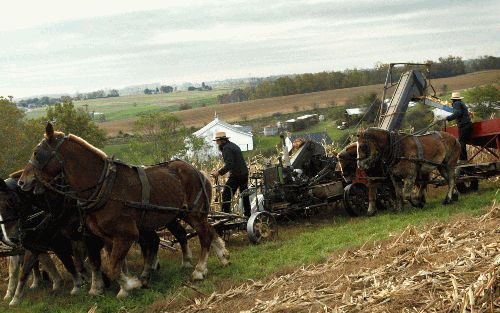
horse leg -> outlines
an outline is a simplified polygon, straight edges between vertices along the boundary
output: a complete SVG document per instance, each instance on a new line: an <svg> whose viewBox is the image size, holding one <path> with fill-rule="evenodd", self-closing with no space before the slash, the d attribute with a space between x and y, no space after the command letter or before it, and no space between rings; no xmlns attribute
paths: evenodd
<svg viewBox="0 0 500 313"><path fill-rule="evenodd" d="M55 264L48 254L46 253L42 253L38 255L38 259L40 263L47 272L49 276L52 281L52 289L53 291L57 291L61 289L63 282L62 278Z"/></svg>
<svg viewBox="0 0 500 313"><path fill-rule="evenodd" d="M403 204L403 198L402 191L403 187L401 181L397 179L396 178L394 175L390 175L392 183L393 183L395 193L396 197L396 206L395 208L397 212L400 212L402 210Z"/></svg>
<svg viewBox="0 0 500 313"><path fill-rule="evenodd" d="M93 236L85 236L84 238L85 244L87 251L88 258L91 269L91 287L89 291L89 295L99 295L103 294L104 290L104 283L102 275L101 266L101 251L104 245L102 240Z"/></svg>
<svg viewBox="0 0 500 313"><path fill-rule="evenodd" d="M14 295L9 304L9 306L13 306L17 305L21 303L24 291L25 286L30 274L37 259L37 255L26 249L23 261L20 271L19 279L17 282L17 287Z"/></svg>
<svg viewBox="0 0 500 313"><path fill-rule="evenodd" d="M139 242L144 262L143 270L140 276L140 279L144 287L147 287L151 276L151 271L157 267L158 260L157 255L160 241L158 236L155 231L147 229L141 229L140 231Z"/></svg>
<svg viewBox="0 0 500 313"><path fill-rule="evenodd" d="M188 215L185 219L186 222L193 227L193 228L197 233L200 243L201 248L200 257L194 271L193 270L192 276L193 280L202 280L207 273L207 265L210 247L214 238L215 230L213 230L210 224L208 224L207 220L199 217L193 217L192 215Z"/></svg>
<svg viewBox="0 0 500 313"><path fill-rule="evenodd" d="M451 203L453 198L453 193L455 189L455 173L454 169L450 171L447 167L441 166L443 167L439 167L439 171L440 173L447 182L448 184L448 190L446 194L445 198L442 202L443 206Z"/></svg>
<svg viewBox="0 0 500 313"><path fill-rule="evenodd" d="M167 228L178 241L181 248L182 254L182 268L193 268L192 259L193 258L191 250L188 243L187 234L185 229L180 223L179 219L175 219L166 225Z"/></svg>
<svg viewBox="0 0 500 313"><path fill-rule="evenodd" d="M448 184L448 190L445 198L442 203L445 205L450 203L455 200L454 199L455 192L456 186L455 173L455 169L447 166L445 167L440 167L439 170L442 176L444 177ZM458 200L458 194L456 194L456 197L455 201Z"/></svg>
<svg viewBox="0 0 500 313"><path fill-rule="evenodd" d="M80 239L76 241L71 240L72 253L76 270L79 274L85 281L89 281L89 274L86 267L85 266L85 259L86 249L85 244L83 240Z"/></svg>
<svg viewBox="0 0 500 313"><path fill-rule="evenodd" d="M377 186L374 184L370 182L367 184L368 190L368 194L369 204L367 214L368 216L372 216L375 214L377 210L376 205L376 194Z"/></svg>
<svg viewBox="0 0 500 313"><path fill-rule="evenodd" d="M71 295L75 295L79 293L83 284L82 276L77 272L72 256L72 243L68 239L59 237L56 241L53 247L54 252L59 259L60 259L67 271L71 274L73 282L73 287L70 293Z"/></svg>
<svg viewBox="0 0 500 313"><path fill-rule="evenodd" d="M215 228L210 225L210 230L212 233L213 238L212 242L211 247L213 247L219 260L223 266L229 265L229 261L230 255L227 249L226 248L225 243L215 230Z"/></svg>
<svg viewBox="0 0 500 313"><path fill-rule="evenodd" d="M32 282L29 288L31 289L35 289L39 287L41 282L44 279L40 270L39 261L37 260L34 265L32 272L33 276Z"/></svg>
<svg viewBox="0 0 500 313"><path fill-rule="evenodd" d="M416 178L416 176L408 176L404 179L403 196L404 196L403 200L406 200L411 203L411 199L413 188L415 184Z"/></svg>
<svg viewBox="0 0 500 313"><path fill-rule="evenodd" d="M4 295L4 300L8 300L14 296L16 286L19 278L21 263L22 260L21 255L17 255L13 256L10 256L8 260L9 262L9 278L8 285L5 296Z"/></svg>

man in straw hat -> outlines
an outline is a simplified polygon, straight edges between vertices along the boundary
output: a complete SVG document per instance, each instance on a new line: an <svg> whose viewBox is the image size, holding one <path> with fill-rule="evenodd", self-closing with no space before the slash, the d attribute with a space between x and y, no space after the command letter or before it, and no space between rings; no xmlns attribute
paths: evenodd
<svg viewBox="0 0 500 313"><path fill-rule="evenodd" d="M470 139L472 132L472 125L467 106L461 100L464 98L460 96L460 92L452 92L452 96L451 99L453 102L452 106L454 111L452 115L445 118L448 122L456 119L459 133L459 141L461 146L460 163L467 163L468 158L467 153L466 146L466 142Z"/></svg>
<svg viewBox="0 0 500 313"><path fill-rule="evenodd" d="M229 137L227 137L225 132L216 132L214 141L216 141L219 149L222 153L224 162L224 166L220 169L214 169L211 173L213 177L217 177L220 175L225 175L228 171L230 174L222 194L222 211L228 213L231 211L231 195L233 194L239 189L240 193L248 188L248 169L240 148L234 143L229 141ZM249 198L249 196L243 197L244 214L248 217L251 215L251 208Z"/></svg>

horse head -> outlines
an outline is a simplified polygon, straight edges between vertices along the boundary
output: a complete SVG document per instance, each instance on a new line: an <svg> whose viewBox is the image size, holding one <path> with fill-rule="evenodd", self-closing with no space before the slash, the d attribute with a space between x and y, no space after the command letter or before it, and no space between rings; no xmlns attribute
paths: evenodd
<svg viewBox="0 0 500 313"><path fill-rule="evenodd" d="M357 145L357 163L358 167L364 170L368 170L374 167L378 166L378 162L383 156L384 150L388 149L388 140L389 132L383 129L377 128L369 128L364 131L360 130L357 135L358 136Z"/></svg>
<svg viewBox="0 0 500 313"><path fill-rule="evenodd" d="M20 222L23 216L27 215L26 209L27 207L26 202L21 200L20 191L17 186L17 181L11 177L6 180L0 179L0 226L2 233L2 242L9 246L14 247L18 246L20 243Z"/></svg>
<svg viewBox="0 0 500 313"><path fill-rule="evenodd" d="M342 175L347 181L353 180L351 179L355 176L357 165L356 161L357 155L357 143L351 143L340 152L337 155Z"/></svg>
<svg viewBox="0 0 500 313"><path fill-rule="evenodd" d="M31 191L37 184L37 180L43 182L51 182L64 171L64 161L61 156L61 148L67 138L63 133L54 131L53 125L49 122L46 127L44 139L34 148L33 152L28 164L24 169L22 174L18 181L18 184L23 191Z"/></svg>

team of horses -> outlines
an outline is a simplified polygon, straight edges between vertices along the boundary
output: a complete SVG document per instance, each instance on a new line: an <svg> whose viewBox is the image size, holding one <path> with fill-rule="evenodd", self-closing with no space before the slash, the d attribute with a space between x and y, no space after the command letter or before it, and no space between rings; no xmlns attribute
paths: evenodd
<svg viewBox="0 0 500 313"><path fill-rule="evenodd" d="M61 287L61 277L47 252L52 251L61 261L73 278L72 295L81 292L83 280L91 280L90 295L99 295L110 282L116 281L120 287L117 297L126 297L134 289L147 286L152 272L158 268L159 239L156 231L166 227L182 246L182 267L193 267L186 231L181 221L189 225L196 231L201 247L200 255L191 277L198 281L207 276L207 264L210 248L214 249L222 265L228 264L229 254L223 242L207 219L212 195L212 184L203 173L184 161L176 160L144 168L134 167L107 157L105 153L76 136L55 131L52 124L48 123L42 140L34 149L30 160L23 170L0 182L0 222L3 242L12 246L22 245L25 250L24 256L11 257L9 265L9 284L5 298L13 305L20 303L30 272L35 272L33 286L39 281L38 261L47 270L55 291ZM420 188L418 199L420 206L425 202L426 180L436 168L448 182L449 189L445 201L452 202L455 179L455 168L460 151L458 141L447 133L437 132L418 137L395 134L378 128L370 128L359 132L357 142L348 146L338 156L345 179L352 180L358 167L370 175L387 175L393 183L398 200L398 210L402 207L404 199L412 201L410 193L416 181ZM126 263L126 257L134 241L139 243L143 258L143 270L139 278L129 275ZM109 265L105 275L101 269L101 249L108 253ZM370 190L370 215L375 212L375 185ZM86 259L90 270L88 274L85 264Z"/></svg>
<svg viewBox="0 0 500 313"><path fill-rule="evenodd" d="M396 200L395 210L399 211L403 208L404 202L408 202L415 207L423 207L426 201L426 191L433 172L438 171L448 186L448 190L442 204L448 204L456 200L458 196L455 179L455 170L460 154L460 144L454 136L442 131L436 131L421 135L410 135L393 132L379 128L372 127L365 130L360 130L357 134L357 141L348 145L337 155L344 179L348 182L354 181L359 170L363 170L368 181L368 215L373 215L377 210L376 198L377 194L377 189L380 184L392 185ZM412 191L417 188L417 194L413 196Z"/></svg>

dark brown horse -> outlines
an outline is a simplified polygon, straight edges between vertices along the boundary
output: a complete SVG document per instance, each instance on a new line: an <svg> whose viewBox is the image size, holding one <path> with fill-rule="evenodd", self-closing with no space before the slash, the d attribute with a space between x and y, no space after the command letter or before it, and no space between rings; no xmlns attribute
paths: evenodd
<svg viewBox="0 0 500 313"><path fill-rule="evenodd" d="M129 291L142 285L138 279L127 277L121 270L126 256L133 242L138 240L140 227L154 230L161 228L178 218L183 218L197 233L201 246L201 256L192 275L194 279L203 279L207 272L208 253L212 243L222 264L227 264L228 253L223 243L207 220L211 195L211 184L203 174L185 162L178 161L146 168L145 172L150 185L149 206L141 206L143 196L141 179L136 169L125 164L112 161L104 153L77 136L54 132L53 126L49 123L46 128L45 137L34 150L30 163L26 167L18 184L24 189L30 189L36 178L50 189L57 190L78 199L82 214L85 218L85 225L90 232L103 239L110 252L110 278L119 281L121 288L118 297L126 296ZM62 181L67 185L65 189L59 188Z"/></svg>
<svg viewBox="0 0 500 313"><path fill-rule="evenodd" d="M337 157L339 161L340 168L344 179L347 184L353 183L356 179L357 172L357 142L354 142L345 147L342 151L338 153ZM369 215L373 215L376 211L377 189L380 184L367 179L366 184L368 191L368 204L369 202L367 213ZM370 171L375 173L375 176L380 176L378 169L375 171ZM365 173L368 174L373 174L371 173Z"/></svg>
<svg viewBox="0 0 500 313"><path fill-rule="evenodd" d="M396 192L398 211L403 207L403 200L412 201L411 194L416 181L420 182L418 198L421 202L425 197L426 188L431 172L437 168L448 184L448 191L443 202L445 204L452 202L455 189L455 169L460 153L460 146L456 138L446 132L434 132L420 136L414 136L394 133L378 128L368 128L366 131L359 131L357 145L358 167L367 171L376 168L382 168L386 170L392 181Z"/></svg>
<svg viewBox="0 0 500 313"><path fill-rule="evenodd" d="M78 294L83 283L82 277L85 273L82 254L77 243L66 231L70 228L71 221L62 216L55 217L48 212L47 208L49 201L44 197L21 191L17 184L17 180L11 177L5 181L0 179L0 220L4 241L8 244L14 246L21 245L25 250L22 263L12 259L9 269L14 276L18 276L18 280L14 281L13 276L9 282L9 288L6 298L13 297L9 305L16 305L20 303L23 295L24 289L31 271L39 260L44 265L52 279L54 291L61 288L62 279L55 266L46 252L49 250L54 252L73 277L73 288L70 294ZM57 221L64 220L64 226L53 224ZM14 293L12 293L14 285L17 285ZM61 202L53 205L61 206ZM22 264L20 270L18 264ZM18 275L15 270L20 271Z"/></svg>

